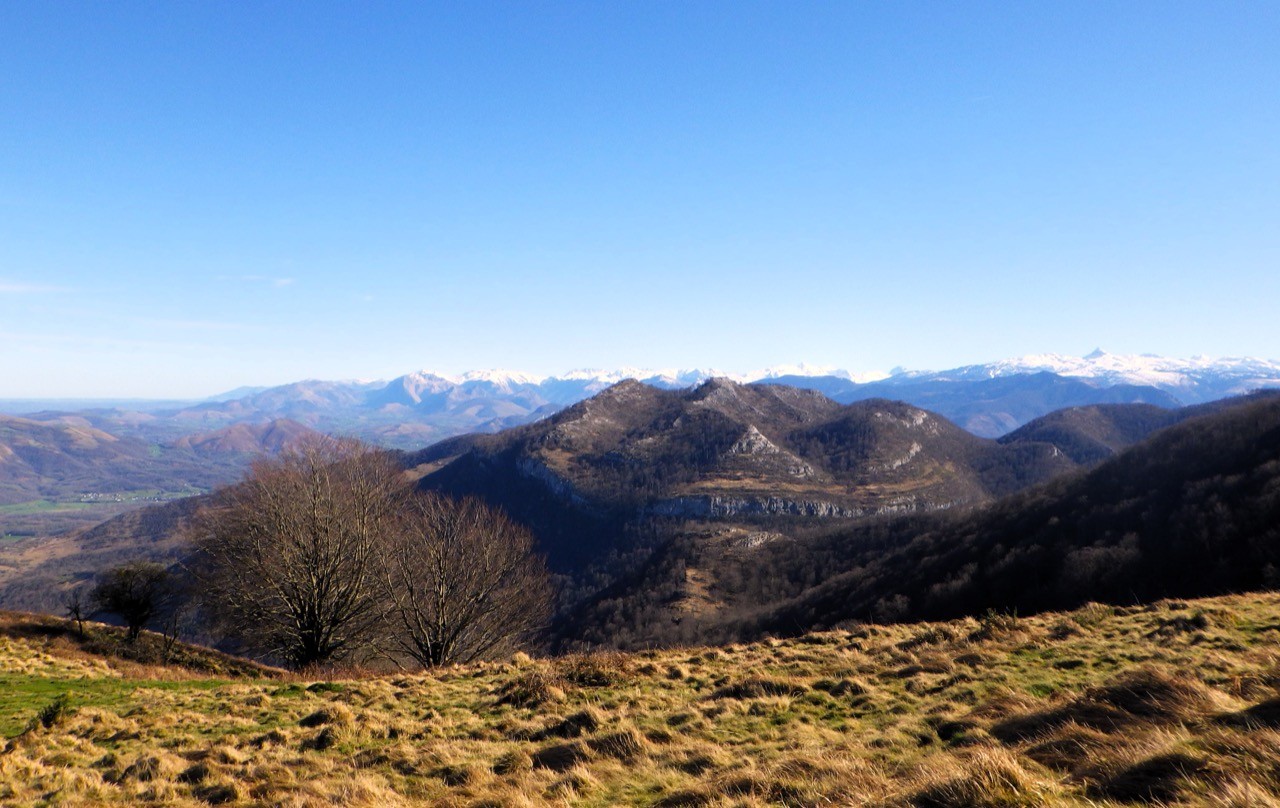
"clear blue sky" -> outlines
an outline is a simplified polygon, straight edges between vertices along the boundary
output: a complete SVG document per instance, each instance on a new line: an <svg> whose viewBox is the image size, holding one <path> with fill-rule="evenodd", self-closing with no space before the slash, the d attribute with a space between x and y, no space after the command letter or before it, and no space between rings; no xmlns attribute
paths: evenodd
<svg viewBox="0 0 1280 808"><path fill-rule="evenodd" d="M1280 357L1280 3L607 2L559 3L64 3L20 0L0 4L0 396L198 396L245 384L503 367L546 373L578 367L695 366L735 371L799 360L860 370L946 367L1027 353L1107 351Z"/></svg>

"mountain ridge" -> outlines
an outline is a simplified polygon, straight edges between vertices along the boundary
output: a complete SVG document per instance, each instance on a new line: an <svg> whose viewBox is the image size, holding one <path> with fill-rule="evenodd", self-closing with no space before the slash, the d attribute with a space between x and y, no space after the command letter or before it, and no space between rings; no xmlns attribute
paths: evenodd
<svg viewBox="0 0 1280 808"><path fill-rule="evenodd" d="M1173 359L1150 356L1120 356L1097 351L1087 357L1036 355L947 370L855 374L831 366L782 365L738 375L703 369L656 369L576 370L552 376L495 370L450 374L421 370L383 381L340 381L306 380L265 388L242 388L201 401L160 406L141 402L75 409L73 402L0 402L0 409L40 421L79 416L90 426L117 436L135 436L154 443L172 442L190 434L225 428L238 423L290 419L316 430L358 437L387 447L412 450L461 433L498 431L538 420L629 378L663 389L688 389L711 378L728 378L738 383L779 384L817 390L842 403L871 398L895 399L933 410L981 437L999 437L1044 414L1063 407L1105 403L1146 403L1171 408L1249 392L1255 388L1280 387L1280 362L1260 359Z"/></svg>
<svg viewBox="0 0 1280 808"><path fill-rule="evenodd" d="M1064 501L1061 536L1097 537L1101 547L1072 560L1073 567L1130 561L1133 548L1100 517L1075 513L1091 502L1111 509L1108 496L1071 494L1073 485L1111 467L1128 469L1108 490L1128 491L1114 507L1117 521L1143 511L1143 492L1163 479L1159 503L1170 501L1178 480L1218 480L1218 471L1198 472L1195 459L1249 443L1258 426L1241 412L1280 419L1280 392L1171 411L1148 405L1099 405L1059 411L997 441L972 435L933 413L905 403L874 399L842 405L811 390L712 379L693 389L669 391L628 380L540 421L505 431L451 439L400 458L422 488L486 500L530 527L565 587L555 638L566 648L579 643L629 645L736 636L819 618L893 619L938 601L973 605L959 595L984 571L970 536L1005 536L1002 554L1023 552L1020 537L1050 524L1055 497ZM49 563L12 571L3 587L5 597L29 608L56 594L61 575L84 575L139 551L166 562L181 556L180 527L200 500L190 499L129 514L45 550ZM1236 488L1227 487L1217 501L1232 514ZM1274 451L1274 431L1255 450ZM1223 429L1236 436L1228 443L1214 436ZM1253 462L1243 455L1231 475ZM1230 580L1239 565L1217 575ZM897 588L912 601L897 604ZM842 612L836 601L858 606Z"/></svg>
<svg viewBox="0 0 1280 808"><path fill-rule="evenodd" d="M1280 543L1280 395L1271 393L1192 408L1163 426L1136 429L1138 441L1093 464L976 507L853 521L830 520L780 534L763 525L705 525L656 548L648 560L583 602L559 632L570 645L608 643L634 648L694 639L728 642L821 629L849 621L891 622L1007 610L1021 614L1078 606L1088 601L1118 604L1147 603L1163 597L1197 597L1280 586Z"/></svg>
<svg viewBox="0 0 1280 808"><path fill-rule="evenodd" d="M322 387L378 391L396 383L427 379L453 387L476 383L507 387L575 383L591 394L630 377L660 387L691 387L715 376L746 384L777 379L831 379L860 384L889 381L909 384L925 380L976 380L1047 372L1070 378L1086 379L1102 386L1129 384L1185 393L1198 382L1214 385L1215 394L1193 393L1204 400L1248 392L1254 387L1280 384L1280 360L1248 357L1169 357L1153 354L1112 354L1098 349L1083 357L1064 354L1033 354L940 370L896 368L888 372L876 371L854 372L831 365L792 364L771 366L739 374L711 368L656 368L622 367L614 369L582 368L555 374L539 374L516 370L482 369L450 374L425 368L383 380L343 380L305 379L276 385L241 387L197 400L160 402L146 399L0 398L0 413L26 414L55 405L77 405L83 409L155 404L177 408L226 403L293 388L304 392ZM1224 384L1230 387L1218 394Z"/></svg>

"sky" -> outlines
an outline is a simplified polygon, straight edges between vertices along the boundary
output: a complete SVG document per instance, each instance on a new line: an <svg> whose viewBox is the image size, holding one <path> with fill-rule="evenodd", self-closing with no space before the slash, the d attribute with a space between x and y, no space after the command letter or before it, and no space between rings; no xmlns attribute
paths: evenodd
<svg viewBox="0 0 1280 808"><path fill-rule="evenodd" d="M494 367L548 374L586 367L714 368L730 372L801 361L853 370L936 369L1046 351L1280 358L1280 4L1264 2L758 2L70 3L0 3L0 397L193 397L302 379L388 378L421 368L447 373Z"/></svg>

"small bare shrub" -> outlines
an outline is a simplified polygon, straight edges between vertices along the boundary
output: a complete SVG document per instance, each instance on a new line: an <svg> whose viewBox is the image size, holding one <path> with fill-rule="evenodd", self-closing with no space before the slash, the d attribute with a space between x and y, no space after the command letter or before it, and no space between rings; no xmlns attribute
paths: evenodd
<svg viewBox="0 0 1280 808"><path fill-rule="evenodd" d="M563 658L558 665L562 678L570 683L583 687L605 687L615 685L626 679L630 674L631 663L625 655L617 652L600 652L588 654L575 654Z"/></svg>
<svg viewBox="0 0 1280 808"><path fill-rule="evenodd" d="M1019 626L1016 611L1002 612L994 609L990 609L979 618L979 627L969 635L970 641L984 641L1007 635L1018 630Z"/></svg>
<svg viewBox="0 0 1280 808"><path fill-rule="evenodd" d="M564 700L565 694L563 689L564 681L558 674L535 668L514 678L500 687L496 693L498 704L529 708L534 708Z"/></svg>

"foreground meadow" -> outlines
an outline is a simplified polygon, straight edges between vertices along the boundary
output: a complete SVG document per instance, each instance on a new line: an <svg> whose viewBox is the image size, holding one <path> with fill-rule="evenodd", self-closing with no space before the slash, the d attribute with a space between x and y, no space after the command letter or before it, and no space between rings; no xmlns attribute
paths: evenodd
<svg viewBox="0 0 1280 808"><path fill-rule="evenodd" d="M571 805L740 806L777 805L1047 806L1157 804L1280 807L1280 594L1262 594L1124 608L1092 606L1073 612L1020 618L1003 615L945 623L863 627L746 645L507 661L414 674L309 681L206 654L177 652L185 667L144 665L103 654L114 640L100 627L82 641L62 621L11 614L0 621L0 805Z"/></svg>

